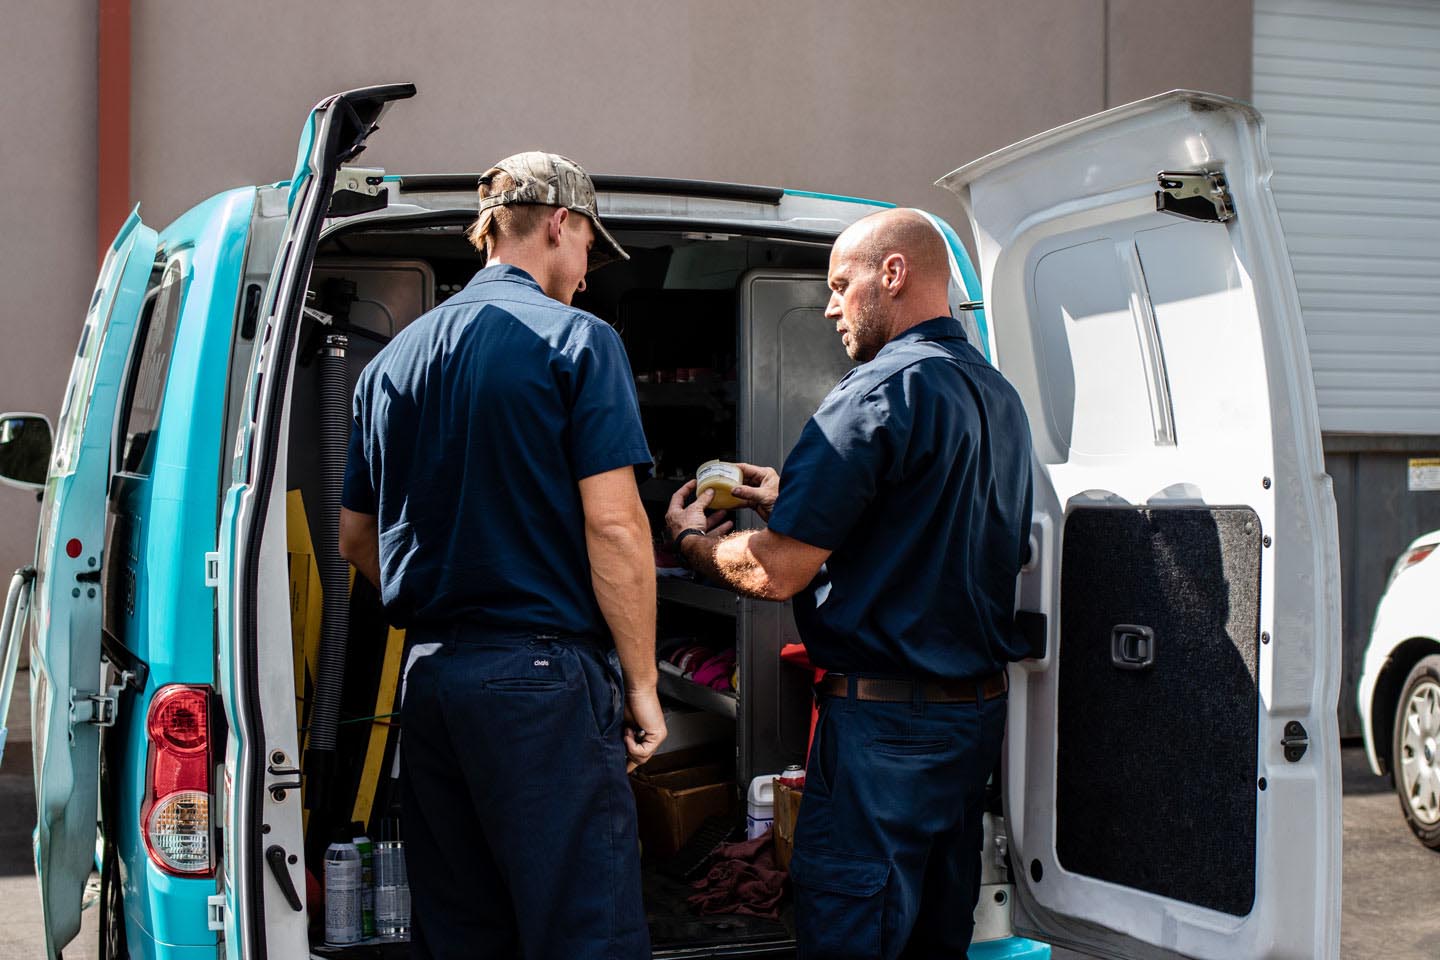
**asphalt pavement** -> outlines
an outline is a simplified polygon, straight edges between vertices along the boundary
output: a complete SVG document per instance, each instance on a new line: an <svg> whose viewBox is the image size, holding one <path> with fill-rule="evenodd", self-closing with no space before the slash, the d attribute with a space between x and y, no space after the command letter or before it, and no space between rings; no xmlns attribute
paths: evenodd
<svg viewBox="0 0 1440 960"><path fill-rule="evenodd" d="M1406 827L1388 780L1371 775L1361 747L1355 744L1342 749L1344 784L1344 840L1342 950L1343 960L1434 960L1440 956L1440 855L1421 846ZM31 837L35 820L29 730L28 677L22 674L17 680L9 742L0 766L0 960L30 960L43 956L44 940L31 851ZM85 910L81 935L65 952L72 958L96 957L97 910ZM1053 960L1085 960L1086 955L1056 948Z"/></svg>

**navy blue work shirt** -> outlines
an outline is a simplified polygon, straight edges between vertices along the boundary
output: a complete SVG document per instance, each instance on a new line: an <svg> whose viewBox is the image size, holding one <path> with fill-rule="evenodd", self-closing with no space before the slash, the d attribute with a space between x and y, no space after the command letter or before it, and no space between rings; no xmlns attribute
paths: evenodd
<svg viewBox="0 0 1440 960"><path fill-rule="evenodd" d="M1027 549L1032 505L1030 432L1024 409L1013 387L967 342L960 322L946 316L922 323L888 342L872 360L851 370L828 394L785 461L769 528L832 553L816 578L793 602L797 625L814 665L835 672L914 678L965 679L986 677L1025 655L1026 648L1014 625L1015 581Z"/></svg>
<svg viewBox="0 0 1440 960"><path fill-rule="evenodd" d="M382 599L393 624L471 622L498 637L543 634L609 640L609 632L593 593L578 480L623 466L651 464L627 356L617 332L598 318L547 297L530 274L511 265L496 265L479 271L465 289L407 327L379 353L358 379L354 400L354 422L342 502L350 510L377 516Z"/></svg>

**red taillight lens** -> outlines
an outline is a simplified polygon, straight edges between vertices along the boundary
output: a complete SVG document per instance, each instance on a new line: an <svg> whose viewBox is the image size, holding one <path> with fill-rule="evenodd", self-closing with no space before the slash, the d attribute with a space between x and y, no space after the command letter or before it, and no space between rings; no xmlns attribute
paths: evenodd
<svg viewBox="0 0 1440 960"><path fill-rule="evenodd" d="M205 687L174 685L162 688L152 700L147 720L149 742L149 790L142 816L142 830L150 857L159 867L173 874L196 876L212 874L210 806L211 751L209 733L209 690Z"/></svg>

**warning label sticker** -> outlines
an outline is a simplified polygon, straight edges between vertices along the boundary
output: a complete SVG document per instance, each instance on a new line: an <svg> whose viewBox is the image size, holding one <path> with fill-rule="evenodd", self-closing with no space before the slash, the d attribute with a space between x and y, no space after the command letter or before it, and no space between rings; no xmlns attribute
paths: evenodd
<svg viewBox="0 0 1440 960"><path fill-rule="evenodd" d="M1409 458L1408 489L1412 491L1440 491L1440 458Z"/></svg>

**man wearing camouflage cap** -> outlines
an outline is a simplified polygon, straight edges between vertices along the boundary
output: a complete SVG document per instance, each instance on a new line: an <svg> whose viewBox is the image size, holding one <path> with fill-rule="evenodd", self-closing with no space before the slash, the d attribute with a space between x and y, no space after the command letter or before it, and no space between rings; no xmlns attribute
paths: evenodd
<svg viewBox="0 0 1440 960"><path fill-rule="evenodd" d="M389 619L437 652L416 661L407 678L402 713L401 787L413 923L412 954L419 957L649 958L633 801L626 768L647 761L666 734L656 689L654 563L636 473L651 466L626 353L614 328L570 304L592 266L627 255L600 223L593 184L578 163L533 151L506 158L479 178L479 216L468 234L487 262L462 292L403 329L359 377L354 400L354 423L341 517L341 553L379 587Z"/></svg>

